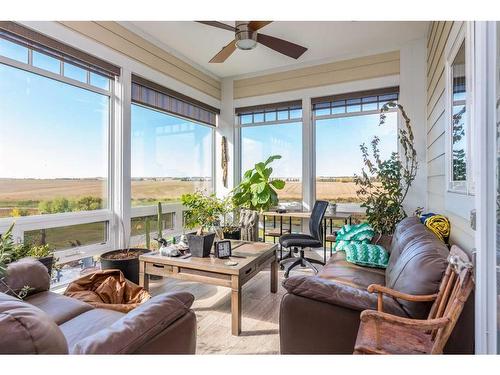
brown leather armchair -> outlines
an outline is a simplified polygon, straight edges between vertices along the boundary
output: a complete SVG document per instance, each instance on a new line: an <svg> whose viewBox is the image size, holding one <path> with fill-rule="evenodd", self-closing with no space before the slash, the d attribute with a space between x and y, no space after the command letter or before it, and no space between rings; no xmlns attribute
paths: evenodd
<svg viewBox="0 0 500 375"><path fill-rule="evenodd" d="M314 276L295 276L285 280L283 284L288 293L282 299L280 309L280 349L282 354L349 354L353 352L360 320L360 313L367 309L377 310L377 295L368 292L367 287L371 284L383 285L400 292L415 295L433 294L437 292L442 276L447 265L448 248L414 216L403 220L397 227L390 246L390 258L387 270L357 266L346 261L344 252L335 253L320 272ZM399 316L417 319L425 318L431 306L431 302L409 302L384 295L383 303L385 312ZM470 329L470 315L463 314L448 343L448 352L470 353L473 346L473 333Z"/></svg>
<svg viewBox="0 0 500 375"><path fill-rule="evenodd" d="M28 284L31 288L30 295L22 301L4 293L0 294L0 354L190 354L194 354L196 346L196 317L190 307L195 297L188 293L171 293L158 295L127 314L111 310L95 308L81 301L49 291L50 281L46 268L37 260L25 260L10 264L6 281L14 291Z"/></svg>

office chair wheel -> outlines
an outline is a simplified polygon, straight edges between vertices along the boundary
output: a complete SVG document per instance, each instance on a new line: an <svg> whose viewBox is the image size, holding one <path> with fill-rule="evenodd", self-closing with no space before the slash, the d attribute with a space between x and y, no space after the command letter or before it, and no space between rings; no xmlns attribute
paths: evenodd
<svg viewBox="0 0 500 375"><path fill-rule="evenodd" d="M280 269L280 270L284 270L285 268L283 264L281 264L279 265Z"/></svg>

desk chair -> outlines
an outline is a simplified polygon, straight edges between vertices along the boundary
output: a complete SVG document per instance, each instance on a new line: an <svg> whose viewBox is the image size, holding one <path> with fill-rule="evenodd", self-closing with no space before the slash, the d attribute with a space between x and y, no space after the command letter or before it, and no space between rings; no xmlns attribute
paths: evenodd
<svg viewBox="0 0 500 375"><path fill-rule="evenodd" d="M300 252L299 257L293 257L280 261L280 266L283 270L286 263L293 263L285 270L285 278L288 278L290 270L298 266L307 267L313 269L317 274L318 270L314 264L324 265L324 263L318 260L304 257L304 248L321 248L323 245L323 239L322 222L328 205L327 201L317 200L313 208L309 222L309 230L311 234L302 234L292 233L281 236L279 240L280 245L284 248L290 248L290 255L292 251L296 252L298 248Z"/></svg>

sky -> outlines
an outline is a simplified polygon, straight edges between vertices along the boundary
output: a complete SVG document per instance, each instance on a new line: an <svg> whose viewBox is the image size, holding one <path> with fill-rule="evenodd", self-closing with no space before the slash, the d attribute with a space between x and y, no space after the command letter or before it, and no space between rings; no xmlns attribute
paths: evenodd
<svg viewBox="0 0 500 375"><path fill-rule="evenodd" d="M363 165L361 153L359 146L364 142L369 144L375 135L379 136L382 159L388 158L392 152L396 150L397 142L397 118L395 113L388 113L385 125L379 126L379 115L377 114L322 120L318 120L316 126L316 164L317 176L327 176L331 177L350 176L360 172ZM270 155L277 154L282 155L282 159L273 162L273 177L293 177L300 178L302 173L302 127L300 122L295 124L264 125L242 128L242 170L245 171L253 167L256 162L263 161Z"/></svg>
<svg viewBox="0 0 500 375"><path fill-rule="evenodd" d="M70 85L0 64L0 165L0 178L82 178L105 177L107 173L108 115L109 100L107 96L74 87ZM174 177L209 176L211 171L212 139L212 129L172 116L139 106L132 105L132 162L131 169L132 177ZM379 115L369 115L316 121L317 176L351 176L361 170L362 162L359 146L363 141L369 143L376 133L381 139L382 156L386 158L396 147L396 114L389 114L387 123L383 127L378 127ZM282 159L273 163L274 176L300 178L302 174L302 127L300 123L266 125L242 128L242 166L243 172L273 154L282 155Z"/></svg>

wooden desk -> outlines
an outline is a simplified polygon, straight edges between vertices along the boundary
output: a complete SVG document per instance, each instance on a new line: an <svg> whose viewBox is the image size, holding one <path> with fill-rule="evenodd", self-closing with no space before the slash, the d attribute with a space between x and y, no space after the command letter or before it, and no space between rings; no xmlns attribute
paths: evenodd
<svg viewBox="0 0 500 375"><path fill-rule="evenodd" d="M231 260L239 263L233 267L225 264L229 259L218 259L213 256L202 258L193 257L185 258L161 256L156 252L146 254L139 256L139 284L147 290L149 289L149 275L154 275L192 281L231 288L232 335L237 335L241 334L241 290L242 286L268 265L271 264L270 293L276 293L278 286L278 268L276 254L277 245L259 242L231 241L233 250Z"/></svg>
<svg viewBox="0 0 500 375"><path fill-rule="evenodd" d="M292 222L293 218L305 219L309 219L311 215L311 211L293 211L282 213L280 213L273 211L262 212L263 222L263 240L265 243L266 233L266 217L273 217L274 223L273 225L276 229L276 218L279 218L279 222L280 228L279 235L284 235L283 224L283 218L289 218L289 229L291 234ZM335 214L331 214L327 212L324 217L323 222L323 237L324 259L325 264L326 262L326 246L327 224L329 221L330 231L332 231L333 225L333 220L344 220L344 224L352 224L352 213L346 212L336 212Z"/></svg>

